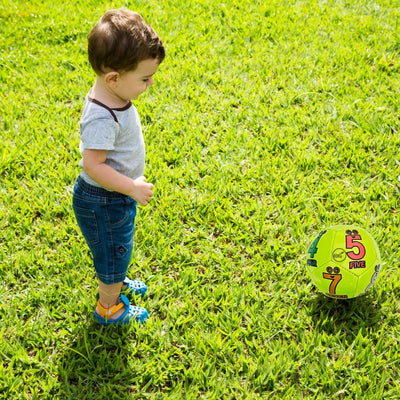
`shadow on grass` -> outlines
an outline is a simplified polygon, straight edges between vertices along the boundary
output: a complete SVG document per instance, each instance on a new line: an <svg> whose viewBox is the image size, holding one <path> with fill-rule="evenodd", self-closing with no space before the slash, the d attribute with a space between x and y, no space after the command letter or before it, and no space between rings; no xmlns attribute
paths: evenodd
<svg viewBox="0 0 400 400"><path fill-rule="evenodd" d="M314 328L318 331L323 331L330 334L344 333L346 336L355 337L361 330L364 335L370 332L375 332L379 330L383 316L379 303L375 300L371 294L367 294L353 299L341 300L331 299L319 293L318 296L308 301L308 310L313 322Z"/></svg>
<svg viewBox="0 0 400 400"><path fill-rule="evenodd" d="M104 327L96 323L89 314L86 325L84 322L74 329L69 341L63 345L63 350L58 359L58 367L61 399L77 399L81 400L92 399L100 400L125 399L131 399L135 389L135 385L132 379L136 373L128 368L129 349L132 344L132 334L134 327Z"/></svg>

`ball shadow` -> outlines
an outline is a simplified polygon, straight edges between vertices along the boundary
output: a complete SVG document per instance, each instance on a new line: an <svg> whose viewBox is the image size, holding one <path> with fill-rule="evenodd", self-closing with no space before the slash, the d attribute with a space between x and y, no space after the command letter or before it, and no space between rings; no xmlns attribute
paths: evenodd
<svg viewBox="0 0 400 400"><path fill-rule="evenodd" d="M379 330L381 321L383 317L380 306L372 294L368 294L352 299L332 299L322 294L317 294L315 297L308 300L308 312L311 318L314 328L318 331L323 331L330 334L336 334L339 332L352 336L356 336L360 330L371 332L375 332Z"/></svg>

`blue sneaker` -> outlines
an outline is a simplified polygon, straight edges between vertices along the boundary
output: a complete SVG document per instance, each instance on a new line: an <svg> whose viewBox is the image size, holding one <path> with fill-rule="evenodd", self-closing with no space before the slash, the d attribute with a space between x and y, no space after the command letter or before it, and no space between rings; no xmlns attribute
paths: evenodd
<svg viewBox="0 0 400 400"><path fill-rule="evenodd" d="M131 299L134 295L136 296L140 295L142 298L146 292L148 288L147 287L142 281L138 280L132 280L126 277L122 285L126 285L126 288L122 290L129 299Z"/></svg>
<svg viewBox="0 0 400 400"><path fill-rule="evenodd" d="M140 323L144 323L149 316L148 312L145 308L131 305L127 297L121 294L120 302L116 305L108 309L106 309L101 305L99 300L97 306L100 311L100 316L95 310L94 315L94 319L98 322L103 325L115 325L119 326L137 322ZM109 319L109 317L116 313L116 312L125 307L125 312L119 317L115 319Z"/></svg>

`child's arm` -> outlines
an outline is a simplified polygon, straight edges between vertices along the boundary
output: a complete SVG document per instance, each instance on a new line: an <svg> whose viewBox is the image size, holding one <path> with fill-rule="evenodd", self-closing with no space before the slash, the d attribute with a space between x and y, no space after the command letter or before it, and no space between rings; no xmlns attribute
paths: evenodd
<svg viewBox="0 0 400 400"><path fill-rule="evenodd" d="M108 151L106 150L100 150L84 149L83 158L83 169L89 177L102 186L110 190L122 193L131 197L143 205L147 205L153 195L153 186L151 183L147 183L145 177L140 177L134 180L120 173L105 163Z"/></svg>

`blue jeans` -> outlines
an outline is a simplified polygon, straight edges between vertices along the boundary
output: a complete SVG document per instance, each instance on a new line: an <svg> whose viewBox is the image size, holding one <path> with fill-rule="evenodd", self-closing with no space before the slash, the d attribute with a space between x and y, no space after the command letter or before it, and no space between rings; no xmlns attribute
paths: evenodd
<svg viewBox="0 0 400 400"><path fill-rule="evenodd" d="M73 200L73 208L80 229L92 254L94 266L99 280L106 284L112 284L122 282L125 278L132 254L133 248L133 239L135 228L135 221L137 206L137 202L128 196L115 192L110 192L104 189L89 184L79 177L74 187Z"/></svg>

